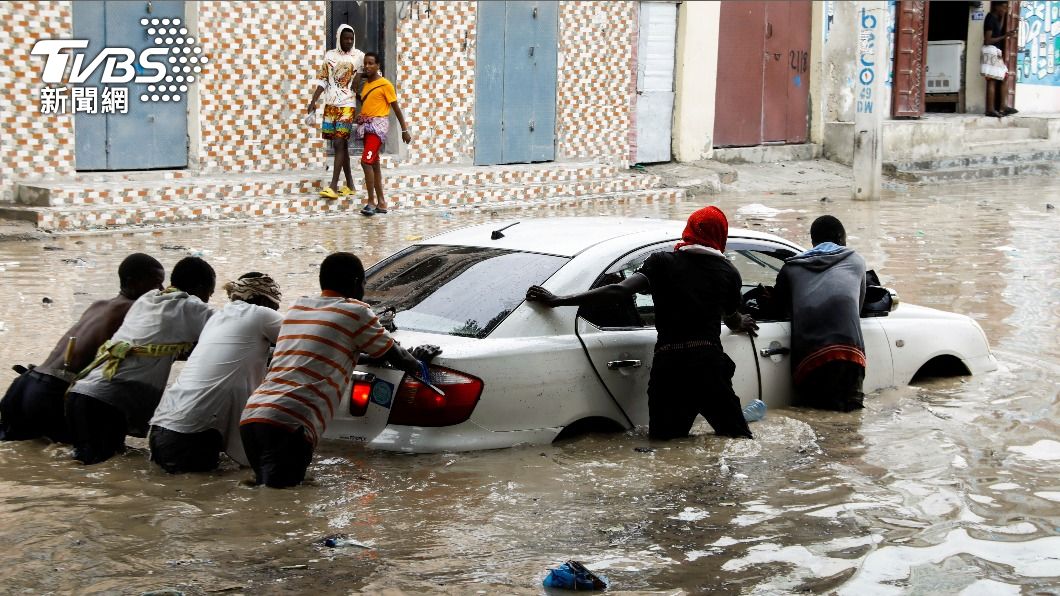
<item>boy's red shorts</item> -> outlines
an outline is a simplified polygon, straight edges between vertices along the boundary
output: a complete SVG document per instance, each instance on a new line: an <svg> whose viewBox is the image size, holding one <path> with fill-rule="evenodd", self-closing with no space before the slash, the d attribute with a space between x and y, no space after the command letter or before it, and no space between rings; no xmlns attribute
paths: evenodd
<svg viewBox="0 0 1060 596"><path fill-rule="evenodd" d="M381 146L381 139L376 135L368 132L364 137L364 147L361 159L361 163L371 165L379 163L379 150Z"/></svg>

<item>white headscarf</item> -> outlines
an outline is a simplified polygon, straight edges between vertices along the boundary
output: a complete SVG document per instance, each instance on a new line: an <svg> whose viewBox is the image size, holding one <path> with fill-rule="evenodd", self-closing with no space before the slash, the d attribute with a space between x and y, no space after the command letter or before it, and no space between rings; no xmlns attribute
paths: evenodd
<svg viewBox="0 0 1060 596"><path fill-rule="evenodd" d="M320 86L325 88L324 104L342 107L356 107L355 95L350 86L354 74L363 67L364 53L356 48L355 44L345 53L341 48L341 36L345 30L350 30L354 35L354 42L356 42L355 31L350 25L344 24L337 29L335 48L327 51L324 57L324 61L313 82Z"/></svg>

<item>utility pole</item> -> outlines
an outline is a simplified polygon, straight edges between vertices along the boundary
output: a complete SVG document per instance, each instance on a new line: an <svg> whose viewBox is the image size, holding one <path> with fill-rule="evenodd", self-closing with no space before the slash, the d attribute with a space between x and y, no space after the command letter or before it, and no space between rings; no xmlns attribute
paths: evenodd
<svg viewBox="0 0 1060 596"><path fill-rule="evenodd" d="M854 199L865 200L876 200L880 198L882 174L884 88L883 84L888 72L886 57L887 40L885 36L886 29L887 5L885 0L858 1L857 25L856 78L855 111L853 149Z"/></svg>

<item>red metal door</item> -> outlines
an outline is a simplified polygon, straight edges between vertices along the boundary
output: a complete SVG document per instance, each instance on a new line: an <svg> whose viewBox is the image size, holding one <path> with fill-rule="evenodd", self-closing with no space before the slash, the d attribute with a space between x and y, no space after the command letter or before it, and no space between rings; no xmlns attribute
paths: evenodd
<svg viewBox="0 0 1060 596"><path fill-rule="evenodd" d="M927 50L928 15L927 0L900 0L897 4L895 34L893 94L892 95L892 117L919 117L923 115L925 103L925 74Z"/></svg>
<svg viewBox="0 0 1060 596"><path fill-rule="evenodd" d="M787 127L789 82L787 54L789 47L788 41L791 28L788 22L790 3L781 1L765 2L765 14L766 24L763 60L763 91L762 142L782 142L786 139Z"/></svg>
<svg viewBox="0 0 1060 596"><path fill-rule="evenodd" d="M716 95L715 146L747 146L770 142L805 142L808 131L809 56L811 29L811 2L757 1L727 1L721 3L721 27L719 39L718 85Z"/></svg>
<svg viewBox="0 0 1060 596"><path fill-rule="evenodd" d="M762 136L763 86L763 62L765 19L765 4L761 2L741 2L727 1L721 3L715 121L715 146L744 146L760 144Z"/></svg>
<svg viewBox="0 0 1060 596"><path fill-rule="evenodd" d="M1017 56L1019 48L1017 35L1005 39L1004 57L1009 75L1004 79L1003 86L1006 100L1005 107L1015 108L1015 99L1017 79ZM1019 29L1020 0L1010 0L1004 30L1007 32Z"/></svg>
<svg viewBox="0 0 1060 596"><path fill-rule="evenodd" d="M788 143L804 143L808 137L809 115L809 101L810 53L812 22L812 2L775 2L770 4L785 4L788 8L787 22L788 36L788 44L781 58L785 62L787 94L786 133L783 140Z"/></svg>

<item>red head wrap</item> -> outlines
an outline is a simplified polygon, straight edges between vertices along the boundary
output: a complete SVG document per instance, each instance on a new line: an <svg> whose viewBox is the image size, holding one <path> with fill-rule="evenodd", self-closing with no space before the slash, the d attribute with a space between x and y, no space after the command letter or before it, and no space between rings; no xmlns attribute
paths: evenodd
<svg viewBox="0 0 1060 596"><path fill-rule="evenodd" d="M682 236L682 241L677 244L675 249L679 249L684 246L691 245L700 245L712 248L720 251L724 251L727 239L728 229L727 219L721 210L713 206L709 206L695 211L689 218Z"/></svg>

